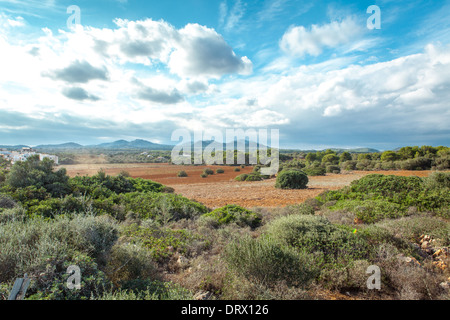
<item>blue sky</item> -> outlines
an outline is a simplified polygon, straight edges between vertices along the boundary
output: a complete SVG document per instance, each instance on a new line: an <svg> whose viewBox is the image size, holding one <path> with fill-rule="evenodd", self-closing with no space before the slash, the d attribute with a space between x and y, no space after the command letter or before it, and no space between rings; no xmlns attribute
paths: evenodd
<svg viewBox="0 0 450 320"><path fill-rule="evenodd" d="M177 129L279 129L281 148L368 147L387 149L407 145L449 145L450 101L450 8L449 1L351 1L227 0L221 1L191 0L146 1L128 0L74 1L0 0L0 144L30 144L74 142L86 144L141 138L161 143L171 143L171 133ZM367 29L367 7L377 5L381 11L381 29ZM72 5L80 7L81 24L69 29L67 8Z"/></svg>

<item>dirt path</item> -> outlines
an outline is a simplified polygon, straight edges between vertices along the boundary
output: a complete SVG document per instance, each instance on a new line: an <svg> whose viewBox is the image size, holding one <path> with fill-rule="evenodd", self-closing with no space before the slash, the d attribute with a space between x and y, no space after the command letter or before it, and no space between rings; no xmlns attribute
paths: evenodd
<svg viewBox="0 0 450 320"><path fill-rule="evenodd" d="M235 172L234 167L220 166L209 167L205 166L180 166L164 164L85 164L83 165L68 165L64 166L70 176L83 175L92 175L103 169L108 175L115 175L125 170L133 177L139 177L153 180L174 188L175 192L188 198L196 200L211 208L215 208L230 204L237 204L247 208L256 207L276 207L299 203L309 198L314 197L327 190L339 189L366 175L375 173L389 175L389 174L405 176L417 175L422 177L430 175L431 171L378 171L366 172L358 171L342 174L329 174L317 177L309 177L308 190L280 190L275 188L275 179L256 182L238 182L233 180L237 175L252 172L252 167L243 168L240 172ZM221 168L225 169L225 174L215 174L202 179L200 175L206 167L214 170ZM188 178L178 178L177 173L182 170L187 171Z"/></svg>

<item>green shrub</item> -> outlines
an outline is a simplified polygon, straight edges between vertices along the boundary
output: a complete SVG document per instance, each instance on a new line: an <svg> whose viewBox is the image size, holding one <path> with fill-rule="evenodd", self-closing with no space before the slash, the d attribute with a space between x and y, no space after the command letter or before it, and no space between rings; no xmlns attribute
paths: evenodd
<svg viewBox="0 0 450 320"><path fill-rule="evenodd" d="M97 298L97 300L119 300L123 301L128 300L187 300L193 300L193 296L191 292L177 284L170 282L162 282L157 280L153 281L143 280L133 281L135 283L139 282L138 286L131 286L132 282L129 283L126 287L132 287L129 289L120 289L104 293L103 295Z"/></svg>
<svg viewBox="0 0 450 320"><path fill-rule="evenodd" d="M273 239L281 244L290 246L304 250L310 253L317 252L323 254L325 261L330 262L341 260L342 261L349 261L365 257L367 250L367 244L350 230L336 226L325 218L317 216L305 215L291 215L274 220L267 226L267 234Z"/></svg>
<svg viewBox="0 0 450 320"><path fill-rule="evenodd" d="M188 177L188 174L184 171L180 171L179 173L178 171L177 177Z"/></svg>
<svg viewBox="0 0 450 320"><path fill-rule="evenodd" d="M208 174L203 173L199 176L202 178L207 178L208 176Z"/></svg>
<svg viewBox="0 0 450 320"><path fill-rule="evenodd" d="M430 189L449 188L450 188L450 172L433 172L428 177L424 179L425 186Z"/></svg>
<svg viewBox="0 0 450 320"><path fill-rule="evenodd" d="M399 204L389 202L385 200L343 200L345 201L340 201L334 206L330 207L331 210L346 210L354 213L356 217L366 223L373 223L385 219L395 219L406 215L407 214L406 210L402 208Z"/></svg>
<svg viewBox="0 0 450 320"><path fill-rule="evenodd" d="M235 178L236 181L245 181L249 175L247 174L243 174L239 175L236 177Z"/></svg>
<svg viewBox="0 0 450 320"><path fill-rule="evenodd" d="M351 183L351 191L353 192L378 195L384 197L394 197L400 194L409 194L413 193L415 195L421 191L423 187L421 178L413 176L407 177L388 175L372 174L364 177Z"/></svg>
<svg viewBox="0 0 450 320"><path fill-rule="evenodd" d="M400 163L401 167L401 169L406 170L427 170L431 169L433 161L432 159L425 157L420 157L418 158L405 160Z"/></svg>
<svg viewBox="0 0 450 320"><path fill-rule="evenodd" d="M153 261L153 257L150 251L144 247L139 243L132 243L134 244L129 243L117 244L112 248L107 267L107 274L115 286L122 286L127 284L127 283L136 279L149 279L154 280L157 276L157 266Z"/></svg>
<svg viewBox="0 0 450 320"><path fill-rule="evenodd" d="M89 299L92 295L96 296L109 287L109 282L98 266L105 264L105 260L118 235L117 224L106 217L78 216L71 217L64 216L51 220L38 219L23 221L10 221L0 225L0 282L12 283L14 279L26 273L31 277L35 278L28 292L31 299ZM69 290L66 285L66 281L69 276L66 272L69 265L77 265L81 268L82 276L82 290Z"/></svg>
<svg viewBox="0 0 450 320"><path fill-rule="evenodd" d="M185 255L188 252L190 244L196 241L202 241L201 237L193 234L189 231L184 229L176 230L165 228L153 228L137 227L136 225L132 225L124 230L124 235L131 239L132 244L145 249L147 253L146 254L140 253L144 261L146 255L150 256L153 261L162 262L177 253ZM140 266L138 262L136 266Z"/></svg>
<svg viewBox="0 0 450 320"><path fill-rule="evenodd" d="M131 193L129 194L120 195L120 201L125 207L127 211L131 211L137 214L140 219L144 219L151 218L161 222L176 221L182 219L190 219L208 212L208 209L203 205L197 202L188 199L182 196L176 194L160 193L149 193L145 194L139 193Z"/></svg>
<svg viewBox="0 0 450 320"><path fill-rule="evenodd" d="M234 172L239 172L242 170L240 168L236 167L234 170Z"/></svg>
<svg viewBox="0 0 450 320"><path fill-rule="evenodd" d="M303 189L307 188L308 178L306 174L299 170L298 171L293 169L287 169L289 170L284 170L279 173L277 177L275 187L282 189Z"/></svg>
<svg viewBox="0 0 450 320"><path fill-rule="evenodd" d="M304 253L300 253L292 248L280 245L268 237L262 237L258 239L253 239L249 237L244 237L232 243L226 247L225 254L225 259L231 270L251 280L269 284L275 281L283 280L291 285L304 286L315 277L318 273L312 257Z"/></svg>
<svg viewBox="0 0 450 320"><path fill-rule="evenodd" d="M219 174L223 174L225 172L224 169L220 168L216 170L216 173Z"/></svg>
<svg viewBox="0 0 450 320"><path fill-rule="evenodd" d="M450 169L450 155L447 155L440 157L435 160L435 165L437 170L446 170Z"/></svg>
<svg viewBox="0 0 450 320"><path fill-rule="evenodd" d="M355 161L350 160L342 162L340 166L341 166L341 170L352 171L352 170L356 170L356 166L357 162Z"/></svg>
<svg viewBox="0 0 450 320"><path fill-rule="evenodd" d="M306 175L311 176L324 176L326 173L326 169L322 167L308 166L310 167L306 167L303 169L302 170Z"/></svg>
<svg viewBox="0 0 450 320"><path fill-rule="evenodd" d="M204 215L206 217L212 217L217 220L218 225L222 225L227 224L234 222L240 226L249 226L252 228L258 227L261 223L261 217L256 213L236 205L227 205L223 207L216 209L211 212Z"/></svg>
<svg viewBox="0 0 450 320"><path fill-rule="evenodd" d="M11 196L4 194L0 194L0 209L4 208L7 209L11 209L17 206L16 202L15 202Z"/></svg>
<svg viewBox="0 0 450 320"><path fill-rule="evenodd" d="M263 180L262 176L260 174L252 173L248 175L245 180L246 181L250 182L255 181L259 181Z"/></svg>
<svg viewBox="0 0 450 320"><path fill-rule="evenodd" d="M6 183L14 189L30 187L43 188L49 193L56 197L64 196L70 192L69 182L69 178L66 174L66 169L63 168L58 170L54 170L54 162L47 158L41 161L40 162L38 154L28 158L27 161L21 162L16 162L12 167L6 178Z"/></svg>
<svg viewBox="0 0 450 320"><path fill-rule="evenodd" d="M203 174L209 175L213 175L214 173L215 172L211 169L209 168L205 168L207 169L204 169Z"/></svg>
<svg viewBox="0 0 450 320"><path fill-rule="evenodd" d="M340 173L340 167L336 165L327 165L326 168L326 172L329 173Z"/></svg>

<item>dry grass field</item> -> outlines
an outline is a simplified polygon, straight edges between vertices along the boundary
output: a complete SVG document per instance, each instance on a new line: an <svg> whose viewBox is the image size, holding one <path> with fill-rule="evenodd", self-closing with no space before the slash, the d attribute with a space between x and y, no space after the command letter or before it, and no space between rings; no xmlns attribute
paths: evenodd
<svg viewBox="0 0 450 320"><path fill-rule="evenodd" d="M308 190L280 190L275 188L275 179L253 182L242 182L234 181L235 177L243 173L248 173L252 171L252 167L243 168L240 172L235 172L234 167L220 166L183 166L164 164L78 164L76 165L63 165L67 170L69 176L84 175L92 175L103 169L108 175L116 175L123 171L127 171L133 179L138 177L155 181L174 188L175 192L191 199L197 200L211 208L215 208L230 204L237 204L246 208L259 207L281 207L302 202L309 198L314 197L326 190L338 189L350 184L354 180L359 179L365 175L374 173L407 176L416 175L422 177L430 175L430 171L357 171L341 174L329 174L325 176L309 177ZM225 173L212 175L202 179L200 175L206 167L215 170L219 168L224 169ZM187 173L189 177L181 178L177 177L177 173L182 170Z"/></svg>

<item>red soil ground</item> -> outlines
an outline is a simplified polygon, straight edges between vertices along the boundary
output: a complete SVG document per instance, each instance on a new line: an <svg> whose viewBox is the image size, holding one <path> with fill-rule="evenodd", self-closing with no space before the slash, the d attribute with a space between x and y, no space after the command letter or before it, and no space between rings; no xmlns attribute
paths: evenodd
<svg viewBox="0 0 450 320"><path fill-rule="evenodd" d="M375 173L389 175L410 176L414 175L424 177L429 175L431 171L375 171L367 172L357 171L341 174L329 174L317 177L309 177L308 190L280 190L275 188L275 179L256 182L240 182L234 181L235 177L243 173L248 173L252 171L252 167L247 167L238 172L234 172L234 167L222 166L181 166L165 164L81 164L79 165L64 165L68 172L69 176L84 175L92 175L103 169L108 175L115 175L125 170L134 178L139 177L153 180L174 188L175 192L188 198L196 200L211 208L221 207L227 204L237 204L247 208L256 207L283 207L290 204L300 203L309 198L314 197L327 190L339 189L366 175ZM202 179L200 175L205 168L211 168L215 171L219 168L223 168L226 173L212 175ZM177 173L182 170L186 171L189 176L185 178L178 178Z"/></svg>

